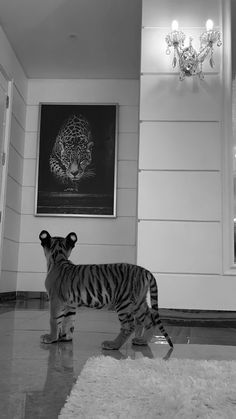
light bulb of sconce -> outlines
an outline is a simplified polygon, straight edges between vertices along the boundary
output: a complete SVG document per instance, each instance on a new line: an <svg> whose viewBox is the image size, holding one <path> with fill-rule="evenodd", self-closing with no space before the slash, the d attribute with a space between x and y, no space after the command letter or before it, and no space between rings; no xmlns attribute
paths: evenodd
<svg viewBox="0 0 236 419"><path fill-rule="evenodd" d="M173 20L172 22L171 29L172 27L172 31L178 31L179 27L178 21L177 20Z"/></svg>
<svg viewBox="0 0 236 419"><path fill-rule="evenodd" d="M210 19L209 18L206 22L206 30L209 31L213 29L214 24L212 20Z"/></svg>

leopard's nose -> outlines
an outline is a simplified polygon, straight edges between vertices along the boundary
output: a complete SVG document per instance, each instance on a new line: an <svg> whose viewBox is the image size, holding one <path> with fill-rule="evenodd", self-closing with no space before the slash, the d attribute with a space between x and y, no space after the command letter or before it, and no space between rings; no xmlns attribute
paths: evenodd
<svg viewBox="0 0 236 419"><path fill-rule="evenodd" d="M78 170L71 170L71 173L75 178L79 172Z"/></svg>
<svg viewBox="0 0 236 419"><path fill-rule="evenodd" d="M78 175L77 174L79 173L78 167L78 164L75 162L74 161L71 165L70 170L70 172L74 177Z"/></svg>

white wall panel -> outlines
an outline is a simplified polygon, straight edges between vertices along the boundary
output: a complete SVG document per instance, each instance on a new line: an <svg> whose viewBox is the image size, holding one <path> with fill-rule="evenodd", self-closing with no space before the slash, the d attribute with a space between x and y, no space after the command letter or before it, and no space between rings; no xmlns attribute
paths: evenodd
<svg viewBox="0 0 236 419"><path fill-rule="evenodd" d="M137 186L137 162L135 161L121 161L119 162L118 163L118 188L136 188Z"/></svg>
<svg viewBox="0 0 236 419"><path fill-rule="evenodd" d="M4 236L9 239L14 240L12 241L18 242L20 233L20 213L18 213L13 210L9 207L6 208L5 221L5 227Z"/></svg>
<svg viewBox="0 0 236 419"><path fill-rule="evenodd" d="M17 271L6 271L2 270L1 275L0 288L0 292L14 292L16 291L17 277ZM16 257L18 256L17 254Z"/></svg>
<svg viewBox="0 0 236 419"><path fill-rule="evenodd" d="M118 189L117 192L117 216L129 216L136 217L137 209L137 192L136 188L132 189Z"/></svg>
<svg viewBox="0 0 236 419"><path fill-rule="evenodd" d="M19 183L9 176L8 175L7 182L6 201L9 208L13 209L16 212L20 214L21 210L22 189L21 185L19 185Z"/></svg>
<svg viewBox="0 0 236 419"><path fill-rule="evenodd" d="M221 272L221 229L219 223L197 222L184 222L140 221L138 224L138 263L142 265L153 272L172 273L202 273L206 274L209 273L214 274Z"/></svg>
<svg viewBox="0 0 236 419"><path fill-rule="evenodd" d="M167 121L165 122L142 122L140 125L140 138L139 169L145 169L182 170L221 170L221 128L219 122L179 122Z"/></svg>
<svg viewBox="0 0 236 419"><path fill-rule="evenodd" d="M6 271L8 271L17 272L18 266L18 257L19 243L9 240L5 238L3 242L3 246L2 265L2 269Z"/></svg>
<svg viewBox="0 0 236 419"><path fill-rule="evenodd" d="M101 79L99 80L95 79L62 80L64 79L47 80L35 79L28 82L28 104L37 106L39 102L49 102L60 103L64 102L71 103L117 103L121 105L134 105L138 106L139 100L139 80L127 80Z"/></svg>
<svg viewBox="0 0 236 419"><path fill-rule="evenodd" d="M45 285L45 280L46 276L45 271L46 273L46 267L44 272L39 273L35 272L19 272L18 270L17 277L17 291L23 291L42 292L46 292Z"/></svg>
<svg viewBox="0 0 236 419"><path fill-rule="evenodd" d="M14 180L15 180L20 184L22 184L23 161L23 158L10 144L9 153L8 173Z"/></svg>
<svg viewBox="0 0 236 419"><path fill-rule="evenodd" d="M22 214L34 214L35 202L35 187L31 186L33 187L23 187L22 190L22 203L21 210Z"/></svg>
<svg viewBox="0 0 236 419"><path fill-rule="evenodd" d="M119 109L118 123L119 127L119 132L124 133L124 132L133 133L137 133L138 131L139 111L138 107L134 106L120 106Z"/></svg>
<svg viewBox="0 0 236 419"><path fill-rule="evenodd" d="M24 99L19 91L16 87L15 84L13 90L13 95L12 112L20 125L24 130L25 125L26 113L26 104Z"/></svg>
<svg viewBox="0 0 236 419"><path fill-rule="evenodd" d="M0 292L15 292L16 290L17 276L17 272L7 271L2 271L1 274L0 288Z"/></svg>
<svg viewBox="0 0 236 419"><path fill-rule="evenodd" d="M122 217L114 219L79 218L67 217L35 217L32 215L22 215L21 220L21 243L28 242L33 243L38 242L39 233L44 229L48 230L51 235L65 235L74 230L77 234L79 243L84 244L90 244L131 245L135 245L135 239L136 221L134 217Z"/></svg>
<svg viewBox="0 0 236 419"><path fill-rule="evenodd" d="M24 159L23 176L23 186L27 187L32 186L30 187L34 187L36 183L36 166L37 162L36 159Z"/></svg>
<svg viewBox="0 0 236 419"><path fill-rule="evenodd" d="M38 132L39 124L39 105L27 105L26 122L26 132Z"/></svg>
<svg viewBox="0 0 236 419"><path fill-rule="evenodd" d="M17 120L14 115L12 115L11 126L11 131L10 140L12 145L18 152L23 158L24 155L24 150L25 132L24 130Z"/></svg>
<svg viewBox="0 0 236 419"><path fill-rule="evenodd" d="M24 158L35 158L37 154L38 138L38 133L36 132L26 132L25 137L25 143L24 154Z"/></svg>
<svg viewBox="0 0 236 419"><path fill-rule="evenodd" d="M116 263L123 262L134 263L136 255L136 247L134 244L133 246L129 245L125 246L121 245L119 246L115 245L111 246L86 245L78 245L73 253L70 258L75 263L87 264L96 263Z"/></svg>
<svg viewBox="0 0 236 419"><path fill-rule="evenodd" d="M118 160L137 160L138 158L138 146L139 140L138 133L136 132L134 133L119 133L118 140Z"/></svg>
<svg viewBox="0 0 236 419"><path fill-rule="evenodd" d="M181 28L184 27L203 26L206 20L210 17L214 22L217 27L219 24L220 1L218 0L196 0L156 0L144 0L143 5L142 22L143 26L163 26L170 27L172 20L178 20Z"/></svg>
<svg viewBox="0 0 236 419"><path fill-rule="evenodd" d="M139 205L138 218L143 219L197 220L212 220L216 221L221 219L220 178L220 173L204 172L170 172L148 171L141 171L139 178Z"/></svg>
<svg viewBox="0 0 236 419"><path fill-rule="evenodd" d="M222 93L220 79L218 75L207 75L207 81L202 81L195 77L188 78L181 82L176 75L142 75L141 80L140 120L180 120L193 121L197 120L202 121L215 121L220 119Z"/></svg>
<svg viewBox="0 0 236 419"><path fill-rule="evenodd" d="M223 277L219 275L188 275L166 274L155 274L159 290L159 306L163 308L189 309L204 310L225 310L225 306L229 310L235 311L235 305L236 283L235 278L229 277Z"/></svg>
<svg viewBox="0 0 236 419"><path fill-rule="evenodd" d="M166 51L167 45L165 41L165 37L169 31L165 28L142 28L141 47L141 73L150 72L154 73L163 72L174 72L170 61L170 55L166 55Z"/></svg>

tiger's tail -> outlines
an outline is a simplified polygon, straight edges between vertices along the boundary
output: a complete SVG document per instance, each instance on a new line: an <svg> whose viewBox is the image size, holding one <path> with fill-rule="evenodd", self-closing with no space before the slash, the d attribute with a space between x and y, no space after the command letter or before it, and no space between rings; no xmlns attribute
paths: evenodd
<svg viewBox="0 0 236 419"><path fill-rule="evenodd" d="M173 348L173 344L161 321L159 314L158 307L158 289L155 277L149 271L149 279L151 307L151 311L152 319L154 326L158 326L158 327L163 335L166 339L166 340L172 349Z"/></svg>

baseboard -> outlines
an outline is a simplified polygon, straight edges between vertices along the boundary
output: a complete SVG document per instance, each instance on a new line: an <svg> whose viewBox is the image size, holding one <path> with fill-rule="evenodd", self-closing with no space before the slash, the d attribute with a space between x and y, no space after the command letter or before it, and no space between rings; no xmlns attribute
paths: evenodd
<svg viewBox="0 0 236 419"><path fill-rule="evenodd" d="M11 301L23 300L38 299L45 301L49 300L46 292L42 292L22 291L18 291L16 292L0 292L0 302Z"/></svg>
<svg viewBox="0 0 236 419"><path fill-rule="evenodd" d="M161 316L161 317L172 318L180 318L178 319L186 318L190 317L191 319L196 318L196 319L200 319L207 318L205 319L217 318L217 317L222 319L222 317L226 319L232 319L236 320L236 311L218 310L206 310L198 309L200 310L194 309L179 309L163 308L159 308L159 312Z"/></svg>
<svg viewBox="0 0 236 419"><path fill-rule="evenodd" d="M17 291L16 296L17 300L22 300L22 299L26 300L31 299L37 299L44 300L42 301L48 300L48 296L46 292L42 292L26 291Z"/></svg>
<svg viewBox="0 0 236 419"><path fill-rule="evenodd" d="M177 325L189 327L197 326L200 327L236 327L236 311L211 310L190 310L184 309L160 309L159 311L161 319L165 325Z"/></svg>
<svg viewBox="0 0 236 419"><path fill-rule="evenodd" d="M15 301L16 299L16 292L1 292L0 295L0 302L9 301Z"/></svg>

